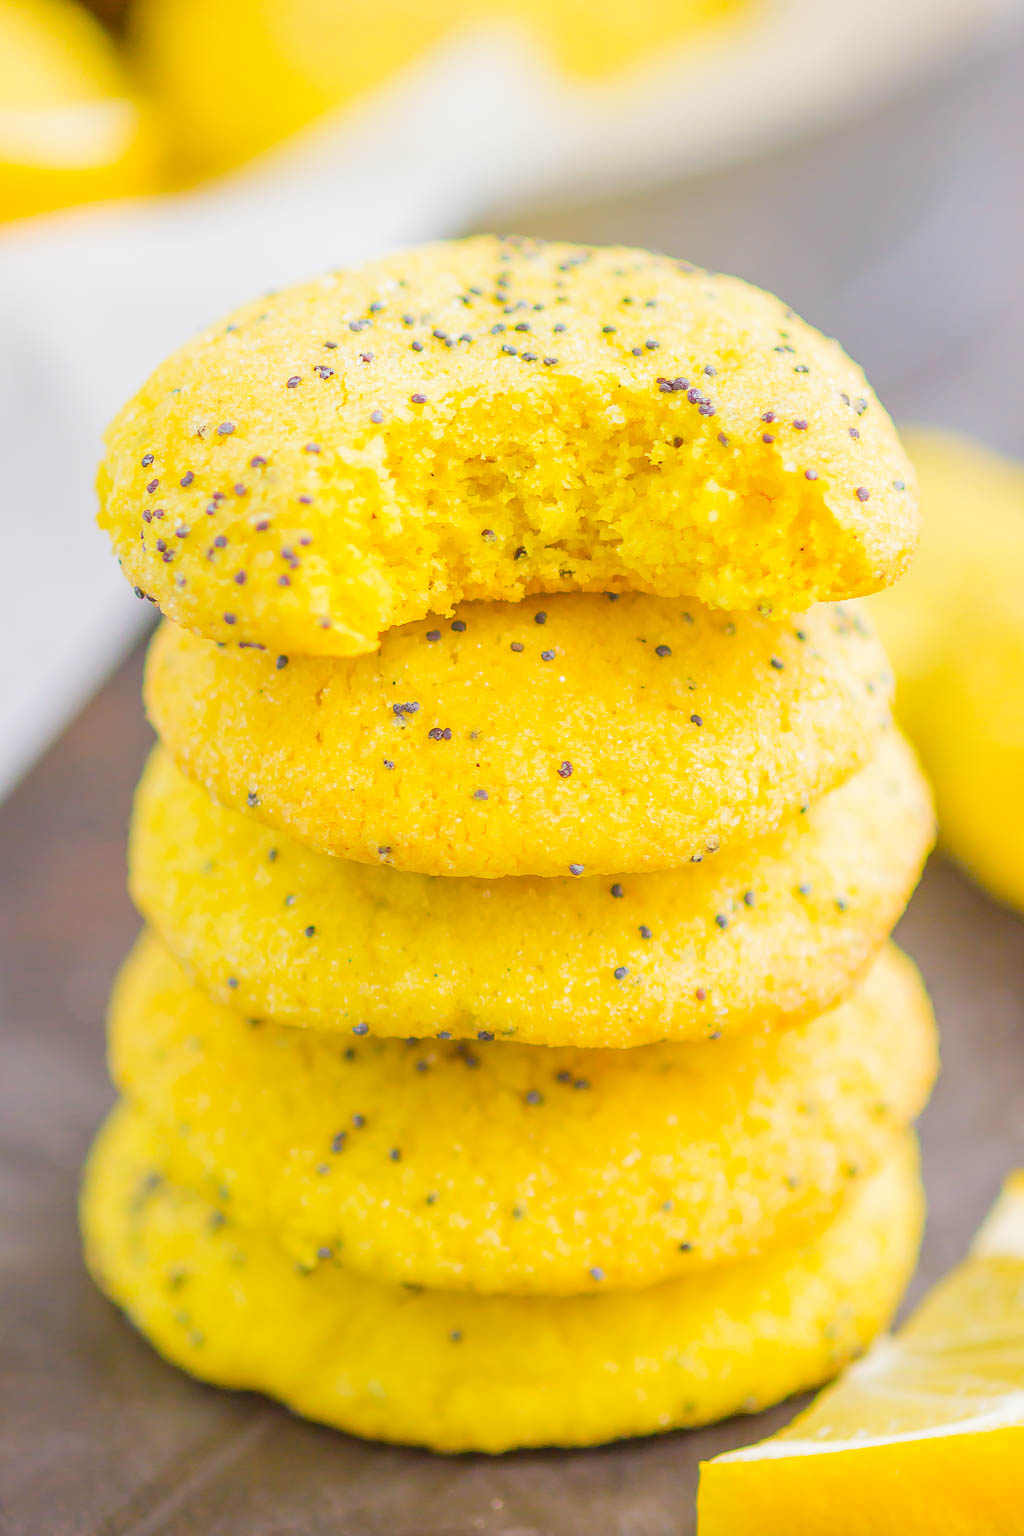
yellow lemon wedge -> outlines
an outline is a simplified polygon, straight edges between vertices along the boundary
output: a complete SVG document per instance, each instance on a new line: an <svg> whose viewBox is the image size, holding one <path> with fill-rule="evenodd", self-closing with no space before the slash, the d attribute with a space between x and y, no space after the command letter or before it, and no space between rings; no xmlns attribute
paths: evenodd
<svg viewBox="0 0 1024 1536"><path fill-rule="evenodd" d="M145 110L131 94L112 41L84 8L71 0L0 0L0 219L15 219L66 205L141 192L152 184L155 162L153 129Z"/></svg>
<svg viewBox="0 0 1024 1536"><path fill-rule="evenodd" d="M702 1466L698 1507L700 1536L935 1536L1020 1536L1024 1531L1024 1169L1013 1174L975 1240L968 1258L934 1289L899 1334L883 1339L785 1430L770 1440L723 1455Z"/></svg>

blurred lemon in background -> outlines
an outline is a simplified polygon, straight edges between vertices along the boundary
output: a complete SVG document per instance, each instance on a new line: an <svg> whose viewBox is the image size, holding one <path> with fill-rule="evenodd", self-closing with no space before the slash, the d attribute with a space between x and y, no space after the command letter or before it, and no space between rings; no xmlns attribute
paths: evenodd
<svg viewBox="0 0 1024 1536"><path fill-rule="evenodd" d="M919 473L924 517L922 546L908 576L870 603L897 675L897 713L917 746L937 794L941 838L947 852L999 898L1024 911L1024 467L969 440L946 433L916 429L901 434Z"/></svg>
<svg viewBox="0 0 1024 1536"><path fill-rule="evenodd" d="M386 80L457 27L476 22L511 19L527 27L567 73L591 77L612 73L667 44L673 46L750 7L749 0L568 0L140 0L132 13L131 30L143 72L172 119L181 168L192 175L221 171L253 157L328 112Z"/></svg>
<svg viewBox="0 0 1024 1536"><path fill-rule="evenodd" d="M152 123L130 91L113 42L84 8L70 0L0 0L0 219L17 218L77 202L90 201L148 190L152 183L156 159Z"/></svg>

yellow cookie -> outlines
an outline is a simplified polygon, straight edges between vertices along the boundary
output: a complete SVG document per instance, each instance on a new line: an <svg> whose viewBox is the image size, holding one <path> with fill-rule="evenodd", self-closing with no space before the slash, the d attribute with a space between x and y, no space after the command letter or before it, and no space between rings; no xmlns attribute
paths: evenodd
<svg viewBox="0 0 1024 1536"><path fill-rule="evenodd" d="M910 468L891 423L857 366L775 299L745 284L649 253L480 238L414 250L263 299L192 341L162 366L111 426L100 480L101 516L128 578L182 625L214 639L287 653L348 655L373 651L384 631L468 600L520 599L529 593L631 589L671 597L689 594L716 608L802 607L879 589L901 573L917 539L917 506Z"/></svg>
<svg viewBox="0 0 1024 1536"><path fill-rule="evenodd" d="M731 1042L583 1051L517 1045L358 1039L341 1048L335 1036L254 1022L207 1001L153 936L145 936L126 964L114 995L110 1021L112 1075L121 1091L180 1138L168 1149L171 1178L206 1191L244 1226L272 1232L296 1261L308 1266L327 1256L372 1279L454 1290L551 1295L642 1286L786 1243L829 1220L855 1179L873 1173L925 1102L936 1071L935 1030L927 997L911 962L889 949L852 1000L807 1026Z"/></svg>
<svg viewBox="0 0 1024 1536"><path fill-rule="evenodd" d="M283 668L273 657L221 647L165 624L153 640L145 694L152 722L179 765L229 805L245 807L317 848L358 862L442 875L580 875L674 868L725 843L761 836L867 763L889 721L890 677L887 660L858 608L826 604L791 619L721 613L677 601L625 594L613 603L601 595L562 595L539 604L466 604L453 621L428 620L388 634L378 655L358 658L294 658Z"/></svg>
<svg viewBox="0 0 1024 1536"><path fill-rule="evenodd" d="M141 192L151 189L155 165L153 126L125 80L112 42L85 7L69 0L0 0L0 220L24 217L66 205Z"/></svg>
<svg viewBox="0 0 1024 1536"><path fill-rule="evenodd" d="M942 841L948 852L999 898L1024 910L1024 537L1024 467L968 440L944 433L916 430L907 436L921 475L926 507L925 537L921 556L908 578L871 606L893 655L899 682L898 711L920 750L936 790Z"/></svg>
<svg viewBox="0 0 1024 1536"><path fill-rule="evenodd" d="M472 1296L381 1285L328 1263L303 1272L266 1235L237 1226L203 1198L167 1180L165 1144L144 1119L121 1109L102 1132L86 1174L82 1213L87 1262L97 1281L164 1355L207 1382L268 1392L304 1415L365 1436L454 1451L498 1452L522 1446L587 1444L661 1431L757 1409L829 1378L888 1322L913 1267L921 1224L922 1197L910 1138L879 1176L863 1185L831 1225L810 1241L715 1271L637 1291L555 1299Z"/></svg>
<svg viewBox="0 0 1024 1536"><path fill-rule="evenodd" d="M451 32L468 24L499 22L525 24L536 42L553 50L561 67L575 74L603 77L660 48L673 46L747 12L750 0L634 0L626 9L619 0L496 0L483 6L477 0L229 0L138 0L133 18L139 50L149 78L174 121L179 155L196 171L225 169L257 154L321 116L390 81Z"/></svg>
<svg viewBox="0 0 1024 1536"><path fill-rule="evenodd" d="M677 870L616 878L522 877L496 881L436 877L379 869L318 853L246 812L226 809L182 775L164 749L155 750L137 792L130 847L131 888L137 906L208 993L242 1011L288 1024L348 1032L365 1024L374 1035L474 1037L481 1031L534 1044L621 1048L659 1039L685 1040L794 1023L821 1013L848 992L897 921L932 839L933 819L928 790L906 741L889 731L867 768L762 839Z"/></svg>

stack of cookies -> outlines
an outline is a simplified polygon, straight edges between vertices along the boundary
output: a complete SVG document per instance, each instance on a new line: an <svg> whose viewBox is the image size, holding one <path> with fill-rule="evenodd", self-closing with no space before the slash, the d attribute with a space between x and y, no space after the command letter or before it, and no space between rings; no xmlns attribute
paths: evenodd
<svg viewBox="0 0 1024 1536"><path fill-rule="evenodd" d="M887 941L930 846L933 813L918 767L891 723L887 661L854 598L898 576L917 537L912 475L890 422L853 363L774 299L741 283L650 254L482 238L410 252L264 299L196 339L158 371L110 430L101 510L128 577L168 615L151 649L145 695L160 741L139 787L131 839L132 892L149 926L117 982L111 1014L112 1070L123 1097L94 1149L82 1200L87 1257L97 1281L165 1355L204 1380L267 1391L304 1414L356 1433L451 1451L597 1443L758 1408L825 1379L887 1323L913 1266L923 1209L910 1127L935 1076L934 1024L917 973Z"/></svg>

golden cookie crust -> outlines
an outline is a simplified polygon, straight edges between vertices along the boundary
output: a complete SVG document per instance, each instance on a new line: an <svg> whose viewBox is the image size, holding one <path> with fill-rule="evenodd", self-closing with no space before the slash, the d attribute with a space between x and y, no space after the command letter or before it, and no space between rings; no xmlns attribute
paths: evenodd
<svg viewBox="0 0 1024 1536"><path fill-rule="evenodd" d="M554 1295L646 1286L788 1243L828 1221L854 1182L874 1172L927 1099L937 1068L935 1021L913 965L893 948L885 952L857 994L831 1013L800 1028L725 1042L586 1051L509 1044L351 1039L257 1022L212 1003L193 986L156 938L146 935L126 965L114 994L110 1023L112 1074L120 1090L175 1136L168 1153L171 1178L204 1191L245 1226L268 1231L305 1267L325 1256L380 1282L479 1292Z"/></svg>
<svg viewBox="0 0 1024 1536"><path fill-rule="evenodd" d="M201 1197L167 1179L163 1138L141 1117L122 1107L101 1132L86 1173L82 1210L87 1262L96 1281L166 1357L207 1382L268 1392L301 1414L359 1435L455 1452L549 1445L579 1446L691 1425L763 1407L830 1377L888 1322L912 1270L921 1227L922 1197L911 1138L818 1236L793 1248L645 1290L556 1299L475 1296L383 1286L328 1263L303 1272L266 1235L238 1226Z"/></svg>
<svg viewBox="0 0 1024 1536"><path fill-rule="evenodd" d="M736 610L770 605L790 611L880 589L902 572L917 540L918 516L912 471L891 422L856 364L775 298L744 283L646 252L480 236L411 250L263 298L201 334L163 364L111 425L100 480L101 518L129 580L181 625L213 639L289 653L349 655L373 651L385 631L468 601L516 600L536 592L634 590Z"/></svg>
<svg viewBox="0 0 1024 1536"><path fill-rule="evenodd" d="M452 621L426 620L388 634L379 653L359 658L279 658L217 646L171 625L162 626L151 645L145 699L156 730L182 769L229 805L246 808L316 849L365 863L436 875L596 875L673 868L724 845L765 834L868 762L889 722L889 664L857 605L824 605L792 617L720 613L689 603L625 593L616 600L575 593L532 604L466 604Z"/></svg>
<svg viewBox="0 0 1024 1536"><path fill-rule="evenodd" d="M764 838L676 870L617 878L514 877L499 881L423 876L369 866L319 853L243 811L229 810L181 774L164 748L156 748L137 791L129 854L131 890L139 909L205 991L244 1014L345 1034L364 1024L373 1035L476 1037L480 1032L544 1046L630 1047L661 1039L694 1040L797 1023L826 1011L855 984L898 920L933 837L930 795L910 748L897 732L887 733L868 767Z"/></svg>

